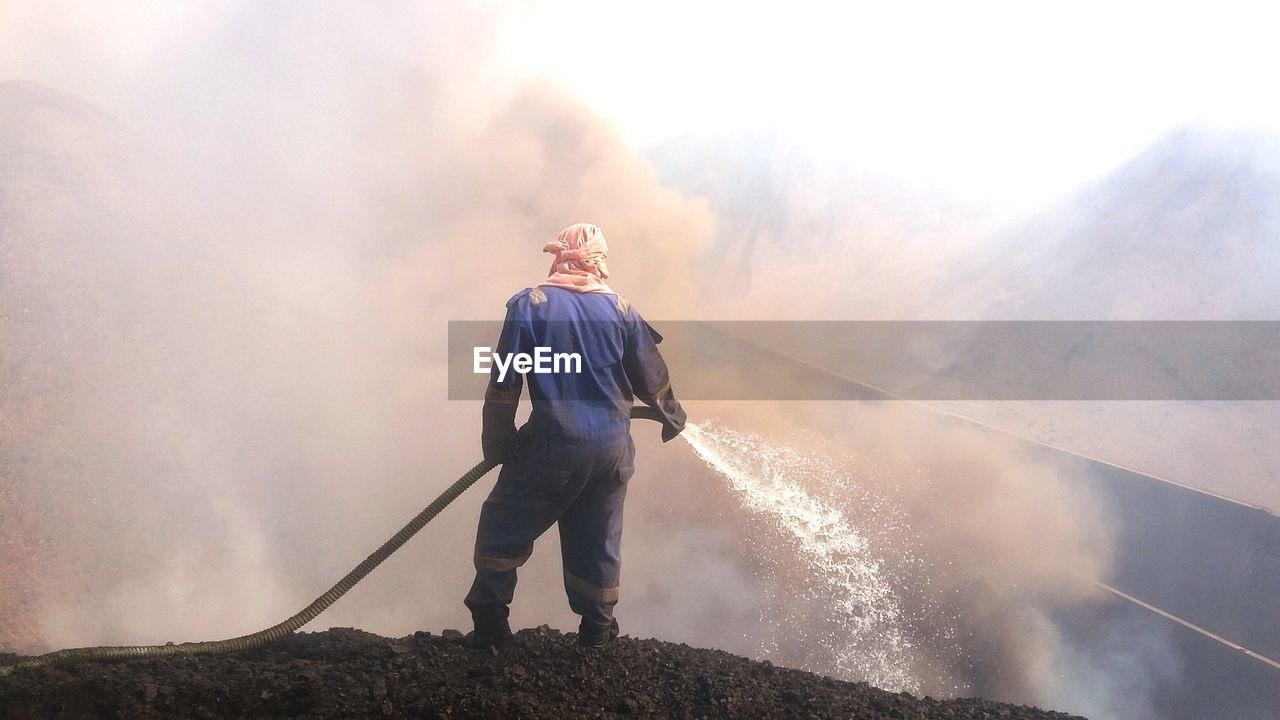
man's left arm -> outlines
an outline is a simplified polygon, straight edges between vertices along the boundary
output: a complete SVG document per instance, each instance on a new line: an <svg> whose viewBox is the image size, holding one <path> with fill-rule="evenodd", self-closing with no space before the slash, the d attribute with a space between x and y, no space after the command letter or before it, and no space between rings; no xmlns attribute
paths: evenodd
<svg viewBox="0 0 1280 720"><path fill-rule="evenodd" d="M671 385L668 368L657 346L662 338L643 319L634 307L630 307L627 312L626 321L628 329L625 353L623 359L623 367L636 396L647 405L656 410L661 417L663 442L669 441L681 433L686 423L686 413L674 395Z"/></svg>

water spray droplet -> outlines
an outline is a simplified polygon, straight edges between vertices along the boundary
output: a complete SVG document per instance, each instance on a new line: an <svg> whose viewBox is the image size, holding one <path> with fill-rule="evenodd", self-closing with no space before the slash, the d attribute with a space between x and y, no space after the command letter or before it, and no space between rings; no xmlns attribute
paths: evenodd
<svg viewBox="0 0 1280 720"><path fill-rule="evenodd" d="M759 436L711 426L689 424L682 435L698 456L727 481L742 505L756 515L767 518L797 543L804 562L831 605L830 625L826 631L814 633L807 627L788 628L793 633L811 633L805 640L824 645L833 667L812 669L847 679L866 681L883 688L899 691L918 691L919 683L912 669L913 648L902 627L900 604L867 536L840 509L807 491L796 478L817 475L843 492L859 491L847 477L841 477L814 454L804 455L771 444ZM776 644L762 639L762 651L769 655Z"/></svg>

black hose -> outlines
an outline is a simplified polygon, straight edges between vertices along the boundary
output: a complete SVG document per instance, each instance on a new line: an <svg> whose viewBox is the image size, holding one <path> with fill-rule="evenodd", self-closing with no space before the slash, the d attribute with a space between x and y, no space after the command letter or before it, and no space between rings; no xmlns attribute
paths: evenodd
<svg viewBox="0 0 1280 720"><path fill-rule="evenodd" d="M663 417L657 409L648 406L640 405L631 407L630 417L633 419L641 419L650 420L658 422L663 422Z"/></svg>
<svg viewBox="0 0 1280 720"><path fill-rule="evenodd" d="M177 655L224 654L253 649L278 640L294 632L323 612L403 545L446 507L497 464L486 460L479 463L458 479L399 531L327 591L302 610L279 624L251 634L223 640L147 646L108 646L65 649L38 656L11 666L0 666L0 676L9 674L14 668L39 667L70 660L154 657ZM661 421L661 417L652 407L636 406L631 409L631 418Z"/></svg>

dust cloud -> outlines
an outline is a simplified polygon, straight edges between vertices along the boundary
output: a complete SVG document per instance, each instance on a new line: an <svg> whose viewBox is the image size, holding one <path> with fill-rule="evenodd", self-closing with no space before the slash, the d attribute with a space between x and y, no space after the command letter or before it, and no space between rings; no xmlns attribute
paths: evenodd
<svg viewBox="0 0 1280 720"><path fill-rule="evenodd" d="M893 663L912 667L911 690L934 694L998 696L1032 702L1070 695L1059 683L1060 663L1067 649L1059 639L1052 610L1064 604L1093 602L1095 590L1079 578L1103 575L1110 562L1111 540L1106 514L1059 469L1044 464L1013 439L980 430L908 403L704 403L695 405L714 427L751 429L730 434L739 446L738 467L766 484L785 478L782 496L806 495L841 517L840 525L866 540L863 563L891 584L896 616L891 635L904 656ZM754 569L782 592L762 601L769 610L754 639L775 662L831 671L847 664L865 664L882 640L856 639L838 608L849 594L839 583L796 567L803 548L790 547L801 537L756 512L757 520L738 532L749 553L757 553ZM830 530L810 525L818 543L829 542ZM745 504L731 494L720 501L733 506Z"/></svg>
<svg viewBox="0 0 1280 720"><path fill-rule="evenodd" d="M32 652L70 646L166 642L233 636L276 622L323 591L477 459L479 406L444 400L446 321L497 318L508 295L539 280L546 267L540 246L568 222L593 221L611 238L611 283L652 319L706 318L721 218L706 200L679 195L601 119L553 84L506 65L499 51L503 27L520 20L520 7L495 4L478 9L393 4L378 12L331 5L271 10L247 4L182 10L161 3L124 12L104 7L67 14L34 3L7 8L0 24L0 92L0 400L0 647ZM1042 605L1086 598L1069 573L1104 569L1110 551L1099 513L1054 475L991 438L925 421L903 408L846 404L792 408L755 404L740 408L689 408L825 457L858 491L812 476L809 491L837 506L876 541L910 623L920 691L1036 701L1051 694L1056 638ZM625 631L723 648L832 673L838 658L807 641L827 623L828 597L785 592L798 575L795 546L752 518L729 488L682 444L661 445L647 426L636 426L639 466L630 491L622 616ZM390 634L468 625L461 599L470 581L475 521L486 480L318 621ZM512 621L571 627L552 533L524 569ZM777 310L781 293L822 290L780 282L733 300L738 316ZM903 520L882 530L849 498L875 496Z"/></svg>
<svg viewBox="0 0 1280 720"><path fill-rule="evenodd" d="M499 315L508 296L543 277L541 245L570 220L591 220L609 229L619 288L649 313L669 313L688 302L694 277L659 270L693 265L713 222L704 206L664 189L610 127L553 87L535 80L515 86L490 62L496 26L489 12L403 9L395 18L329 7L281 16L248 6L170 19L151 36L127 37L112 22L78 24L38 7L21 8L22 25L7 24L8 74L52 82L74 64L76 89L94 104L43 84L15 82L4 85L4 446L5 645L28 651L71 645L165 641L242 632L292 612L338 577L476 459L478 406L445 402L444 343L447 320ZM382 582L358 590L325 620L397 631L460 625L480 490L476 491L380 573ZM15 48L44 46L48 23L61 61L32 68ZM133 56L110 49L136 40ZM117 86L122 72L138 83Z"/></svg>

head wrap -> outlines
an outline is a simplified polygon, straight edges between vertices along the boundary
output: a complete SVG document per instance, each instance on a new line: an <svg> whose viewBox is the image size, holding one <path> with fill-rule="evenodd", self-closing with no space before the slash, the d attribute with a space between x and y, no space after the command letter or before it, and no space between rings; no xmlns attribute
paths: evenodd
<svg viewBox="0 0 1280 720"><path fill-rule="evenodd" d="M567 227L559 233L558 237L544 246L543 251L555 255L547 278L540 285L560 288L580 292L594 292L613 293L612 289L603 281L609 277L606 261L608 246L603 232L595 224L579 223Z"/></svg>

